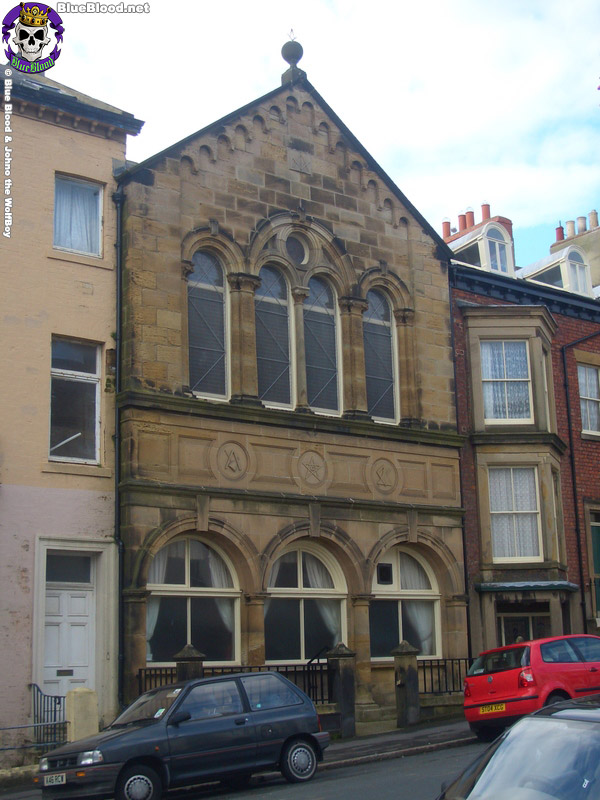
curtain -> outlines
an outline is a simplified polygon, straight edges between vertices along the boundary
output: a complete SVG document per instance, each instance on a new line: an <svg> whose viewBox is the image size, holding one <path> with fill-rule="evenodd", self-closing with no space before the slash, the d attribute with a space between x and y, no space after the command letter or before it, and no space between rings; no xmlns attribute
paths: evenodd
<svg viewBox="0 0 600 800"><path fill-rule="evenodd" d="M489 482L493 553L495 558L528 557L538 557L540 553L538 531L538 517L535 470L531 468L494 468L489 470Z"/></svg>
<svg viewBox="0 0 600 800"><path fill-rule="evenodd" d="M56 246L96 255L100 255L100 211L99 207L100 195L100 187L95 185L56 177L55 190L54 231L54 242Z"/></svg>
<svg viewBox="0 0 600 800"><path fill-rule="evenodd" d="M229 571L222 558L214 551L210 548L207 548L208 554L208 564L211 581L211 585L216 588L230 587L233 585ZM224 625L231 634L234 629L234 603L231 598L221 597L215 597L214 599L219 614Z"/></svg>
<svg viewBox="0 0 600 800"><path fill-rule="evenodd" d="M402 602L403 638L407 640L414 646L420 648L420 655L431 655L434 651L434 605L432 601L418 600L407 600Z"/></svg>
<svg viewBox="0 0 600 800"><path fill-rule="evenodd" d="M185 542L177 542L162 548L156 553L150 566L147 583L160 584L164 585L169 555L169 550L172 546L185 545ZM150 641L154 634L160 608L161 597L157 596L150 596L148 599L146 613L146 657L147 661L153 661L153 656Z"/></svg>
<svg viewBox="0 0 600 800"><path fill-rule="evenodd" d="M303 582L304 588L321 589L334 588L334 583L327 567L317 558L310 553L302 552ZM335 644L341 639L340 611L340 602L336 600L315 599L318 611Z"/></svg>
<svg viewBox="0 0 600 800"><path fill-rule="evenodd" d="M400 568L401 590L430 590L432 587L425 571L421 565L411 556L405 553L400 553Z"/></svg>
<svg viewBox="0 0 600 800"><path fill-rule="evenodd" d="M486 419L521 419L530 417L529 382L529 370L526 341L482 341L480 349L483 387L484 412Z"/></svg>

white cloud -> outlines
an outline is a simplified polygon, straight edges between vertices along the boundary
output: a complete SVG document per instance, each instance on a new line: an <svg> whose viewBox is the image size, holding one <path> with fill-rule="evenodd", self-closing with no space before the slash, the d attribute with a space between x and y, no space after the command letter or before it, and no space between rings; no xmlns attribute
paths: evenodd
<svg viewBox="0 0 600 800"><path fill-rule="evenodd" d="M506 0L501 5L472 0L426 0L419 4L381 0L313 0L260 0L254 4L235 0L218 5L201 0L150 0L151 14L126 15L64 14L65 34L63 54L49 76L133 113L147 122L140 136L130 141L129 156L139 161L276 87L286 66L279 53L291 27L306 52L300 66L306 70L310 81L430 222L439 229L442 217L488 201L495 212L511 217L520 228L546 223L553 228L559 218L578 216L594 206L599 176L596 153L600 126L598 46L600 7L596 0Z"/></svg>

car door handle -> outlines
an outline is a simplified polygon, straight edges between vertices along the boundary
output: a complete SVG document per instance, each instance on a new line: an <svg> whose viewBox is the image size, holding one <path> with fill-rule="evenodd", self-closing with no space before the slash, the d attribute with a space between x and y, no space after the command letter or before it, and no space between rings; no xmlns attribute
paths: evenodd
<svg viewBox="0 0 600 800"><path fill-rule="evenodd" d="M591 667L589 671L592 672L597 672L598 670L597 668L593 667Z"/></svg>
<svg viewBox="0 0 600 800"><path fill-rule="evenodd" d="M235 724L238 725L245 725L248 720L246 719L248 718L239 718L235 719Z"/></svg>

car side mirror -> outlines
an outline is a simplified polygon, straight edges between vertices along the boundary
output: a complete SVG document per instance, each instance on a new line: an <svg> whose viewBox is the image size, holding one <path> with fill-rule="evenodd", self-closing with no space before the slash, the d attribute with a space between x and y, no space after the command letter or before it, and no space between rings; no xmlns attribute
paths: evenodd
<svg viewBox="0 0 600 800"><path fill-rule="evenodd" d="M168 723L170 725L177 725L180 723L191 719L191 715L189 711L182 711L177 712L170 717Z"/></svg>

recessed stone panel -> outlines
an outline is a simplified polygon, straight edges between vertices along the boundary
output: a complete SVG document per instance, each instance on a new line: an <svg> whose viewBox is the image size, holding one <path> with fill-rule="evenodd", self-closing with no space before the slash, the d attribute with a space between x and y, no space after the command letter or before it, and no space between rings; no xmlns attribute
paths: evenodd
<svg viewBox="0 0 600 800"><path fill-rule="evenodd" d="M157 475L168 475L170 472L170 445L171 437L167 434L163 434L147 432L140 432L138 438L138 471L140 475L148 476Z"/></svg>

